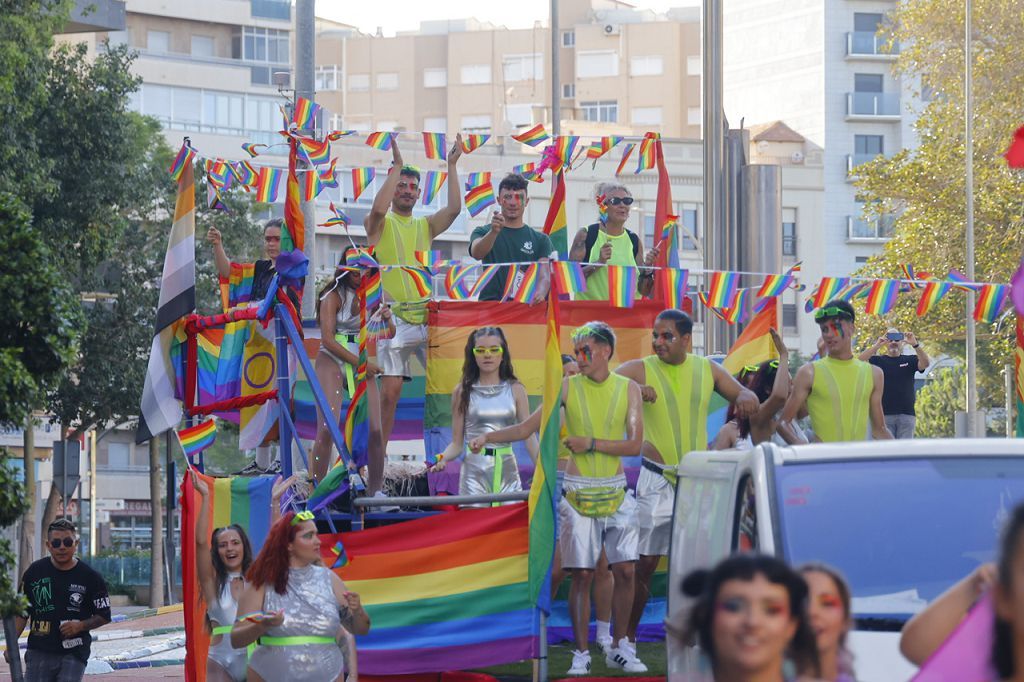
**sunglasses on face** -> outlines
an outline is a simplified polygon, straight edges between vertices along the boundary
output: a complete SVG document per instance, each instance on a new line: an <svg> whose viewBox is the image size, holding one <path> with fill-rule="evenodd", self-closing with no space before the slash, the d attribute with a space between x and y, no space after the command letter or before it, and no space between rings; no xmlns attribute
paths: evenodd
<svg viewBox="0 0 1024 682"><path fill-rule="evenodd" d="M612 197L606 200L607 205L615 206L619 205L630 206L635 200L631 197Z"/></svg>
<svg viewBox="0 0 1024 682"><path fill-rule="evenodd" d="M313 512L306 510L296 513L291 522L293 526L305 521L311 521L315 518Z"/></svg>
<svg viewBox="0 0 1024 682"><path fill-rule="evenodd" d="M70 548L74 546L75 542L75 539L70 537L66 537L62 539L54 539L50 541L50 546L54 549L59 549L62 545L66 548Z"/></svg>
<svg viewBox="0 0 1024 682"><path fill-rule="evenodd" d="M758 371L760 365L748 365L743 368L743 373L753 373ZM768 363L768 367L777 369L779 365L779 360L773 360Z"/></svg>
<svg viewBox="0 0 1024 682"><path fill-rule="evenodd" d="M846 310L838 307L819 308L815 313L814 316L815 321L818 322L830 318L850 319L849 314Z"/></svg>
<svg viewBox="0 0 1024 682"><path fill-rule="evenodd" d="M499 346L492 346L488 347L480 346L473 347L473 353L478 356L485 355L502 355L504 351L503 347Z"/></svg>

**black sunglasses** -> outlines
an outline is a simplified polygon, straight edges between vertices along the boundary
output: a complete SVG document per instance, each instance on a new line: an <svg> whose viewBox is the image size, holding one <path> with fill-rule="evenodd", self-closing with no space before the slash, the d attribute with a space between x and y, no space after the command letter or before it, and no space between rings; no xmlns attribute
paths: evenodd
<svg viewBox="0 0 1024 682"><path fill-rule="evenodd" d="M614 206L621 204L626 206L630 206L635 200L631 197L612 197L607 200L606 204Z"/></svg>
<svg viewBox="0 0 1024 682"><path fill-rule="evenodd" d="M54 549L60 548L62 543L65 548L73 547L76 542L74 538L70 537L66 537L62 539L54 539L50 541L50 546Z"/></svg>

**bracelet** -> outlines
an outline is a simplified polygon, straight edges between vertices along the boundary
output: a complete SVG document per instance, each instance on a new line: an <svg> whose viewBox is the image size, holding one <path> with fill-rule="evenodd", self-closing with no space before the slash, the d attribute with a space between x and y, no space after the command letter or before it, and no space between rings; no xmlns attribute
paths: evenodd
<svg viewBox="0 0 1024 682"><path fill-rule="evenodd" d="M920 347L920 343L917 344L912 346L913 349L916 349Z"/></svg>
<svg viewBox="0 0 1024 682"><path fill-rule="evenodd" d="M596 448L596 438L592 438L591 443L589 449L588 448L588 453L594 453Z"/></svg>

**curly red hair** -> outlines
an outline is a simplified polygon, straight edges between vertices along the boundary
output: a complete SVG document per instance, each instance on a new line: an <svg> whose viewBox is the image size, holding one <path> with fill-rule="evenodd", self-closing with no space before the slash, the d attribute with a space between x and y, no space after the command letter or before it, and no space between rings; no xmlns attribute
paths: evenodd
<svg viewBox="0 0 1024 682"><path fill-rule="evenodd" d="M287 548L295 537L301 524L292 524L295 512L287 512L272 526L261 550L246 573L246 581L257 588L271 583L278 594L285 594L288 585L290 556Z"/></svg>

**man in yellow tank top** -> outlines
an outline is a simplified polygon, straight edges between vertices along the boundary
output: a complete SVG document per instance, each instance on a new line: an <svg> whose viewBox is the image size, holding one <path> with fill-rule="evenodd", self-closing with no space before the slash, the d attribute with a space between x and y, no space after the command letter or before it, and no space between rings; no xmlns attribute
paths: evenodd
<svg viewBox="0 0 1024 682"><path fill-rule="evenodd" d="M709 440L706 428L709 402L714 391L736 405L739 415L748 416L758 410L759 402L755 394L743 386L719 364L688 352L692 342L692 320L684 311L669 309L661 312L655 320L652 335L652 355L622 364L616 371L640 385L643 403L644 437L642 466L636 488L639 535L639 561L637 567L635 598L627 631L631 641L635 642L637 628L650 595L649 586L661 557L668 555L675 491L675 468L688 452L707 449Z"/></svg>
<svg viewBox="0 0 1024 682"><path fill-rule="evenodd" d="M816 439L822 442L838 442L867 440L869 427L873 439L891 439L892 435L886 426L881 401L884 385L884 377L880 368L856 359L853 354L852 343L856 328L854 308L846 301L833 299L816 311L815 316L827 354L819 360L803 365L796 373L792 392L783 410L778 429L787 442L800 442L800 436L794 423L801 409L806 407Z"/></svg>
<svg viewBox="0 0 1024 682"><path fill-rule="evenodd" d="M608 370L615 344L615 334L604 322L590 322L576 331L572 340L581 375L564 378L562 388L563 421L568 434L562 441L571 454L565 473L563 498L559 501L559 546L563 567L572 573L569 605L576 645L569 675L584 675L590 672L589 627L591 608L590 593L599 556L603 546L614 577L612 605L614 642L604 658L607 666L629 672L647 672L625 634L634 595L635 568L638 557L638 536L635 498L627 489L621 458L639 454L643 443L642 402L638 384ZM476 452L488 443L523 440L540 429L541 408L536 409L525 422L475 438L468 446Z"/></svg>
<svg viewBox="0 0 1024 682"><path fill-rule="evenodd" d="M461 135L457 135L456 142L447 153L447 205L430 216L413 216L413 210L421 194L419 170L404 166L396 137L392 139L393 164L386 179L375 196L371 209L364 221L368 243L374 247L375 258L381 265L401 265L421 267L415 257L415 251L429 251L432 240L446 230L459 216L462 206L461 186L457 171L457 162L461 154ZM416 355L424 366L426 361L426 300L419 293L410 276L398 268L383 270L382 281L386 299L394 308L396 329L394 337L377 341L377 361L381 371L381 427L385 448L390 438L403 382L411 380L410 360Z"/></svg>

